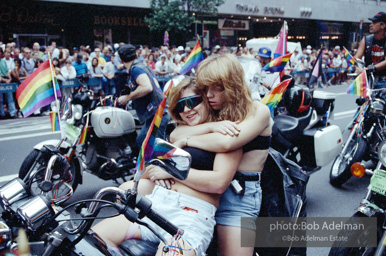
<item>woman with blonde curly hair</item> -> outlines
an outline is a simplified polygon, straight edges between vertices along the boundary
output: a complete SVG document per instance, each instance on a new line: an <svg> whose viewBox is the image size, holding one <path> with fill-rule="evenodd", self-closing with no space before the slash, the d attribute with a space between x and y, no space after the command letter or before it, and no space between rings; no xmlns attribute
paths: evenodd
<svg viewBox="0 0 386 256"><path fill-rule="evenodd" d="M216 213L216 218L218 237L219 255L252 255L254 247L241 247L241 217L257 217L260 211L261 197L260 177L268 154L271 136L270 111L264 104L252 100L251 94L244 78L244 72L239 60L230 54L211 56L200 63L197 70L197 86L205 91L209 100L209 104L215 113L216 119L223 122L211 122L194 126L183 126L173 132L170 137L172 142L179 147L188 146L214 152L227 152L231 150L243 148L243 156L231 185L224 193L221 198L219 207ZM238 189L237 184L232 187L232 183L238 183L242 189Z"/></svg>

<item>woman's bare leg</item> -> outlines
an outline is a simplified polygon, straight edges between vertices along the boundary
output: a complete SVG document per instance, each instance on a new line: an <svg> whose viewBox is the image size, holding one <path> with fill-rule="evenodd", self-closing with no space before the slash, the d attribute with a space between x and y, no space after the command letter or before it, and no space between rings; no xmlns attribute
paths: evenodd
<svg viewBox="0 0 386 256"><path fill-rule="evenodd" d="M131 225L134 225L129 221L128 221L124 215L120 215L115 217L106 219L100 222L93 227L92 226L92 230L96 233L111 247L117 247L124 241L127 234ZM135 239L142 239L139 227L138 229L133 237Z"/></svg>
<svg viewBox="0 0 386 256"><path fill-rule="evenodd" d="M223 256L230 256L239 255L248 256L252 256L254 251L254 247L241 247L241 228L232 226L217 225L218 241L218 255ZM251 235L254 235L254 231L251 231Z"/></svg>

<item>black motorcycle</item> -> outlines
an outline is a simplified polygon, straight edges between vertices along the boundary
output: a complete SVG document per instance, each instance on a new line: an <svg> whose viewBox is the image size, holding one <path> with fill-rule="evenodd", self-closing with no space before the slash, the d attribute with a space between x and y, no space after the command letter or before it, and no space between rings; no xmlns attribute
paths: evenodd
<svg viewBox="0 0 386 256"><path fill-rule="evenodd" d="M354 116L353 120L350 123L351 128L349 136L340 153L336 158L331 168L330 175L330 183L334 186L340 186L351 178L350 166L354 163L362 160L367 161L371 160L375 166L379 160L377 152L378 151L379 143L385 139L386 134L384 133L386 108L385 97L386 91L381 89L375 90L370 88L370 92L368 98L359 98L355 101L360 107ZM371 85L372 79L369 79Z"/></svg>
<svg viewBox="0 0 386 256"><path fill-rule="evenodd" d="M285 92L279 106L275 108L274 123L272 130L272 142L271 147L283 154L283 156L299 165L307 174L311 174L330 163L340 151L342 140L340 128L336 125L331 124L334 109L335 95L327 92L310 90L294 84L293 79Z"/></svg>
<svg viewBox="0 0 386 256"><path fill-rule="evenodd" d="M386 173L385 169L386 165L386 140L384 140L379 144L377 152L379 160L378 163L373 171L371 171L372 175L365 198L361 202L356 212L352 217L355 222L359 224L359 219L357 220L354 218L362 217L367 218L371 217L376 219L376 227L367 227L368 229L373 228L371 232L368 230L362 231L359 235L358 233L357 241L361 241L365 245L368 240L370 235L376 233L377 242L377 246L363 246L363 245L356 247L339 247L337 243L330 251L329 256L340 256L363 255L382 256L386 255L386 221ZM366 171L365 166L358 161L351 166L352 175L358 177L363 177Z"/></svg>
<svg viewBox="0 0 386 256"><path fill-rule="evenodd" d="M83 184L83 172L87 171L104 180L116 180L121 177L126 182L125 176L132 175L131 171L135 166L135 160L138 155L138 147L136 143L136 124L134 116L131 112L113 106L113 101L109 97L102 99L93 97L93 91L82 88L69 99L62 112L61 128L62 134L62 139L44 141L34 146L34 150L24 159L19 171L19 176L35 195L45 192L45 196L50 197L53 203L59 204L69 199L79 184ZM48 167L52 169L51 175L46 174Z"/></svg>
<svg viewBox="0 0 386 256"><path fill-rule="evenodd" d="M128 220L146 226L166 244L163 251L167 252L169 248L165 239L140 219L147 217L173 236L177 234L183 235L183 231L155 212L151 207L151 201L144 197L137 195L138 184L143 172L137 172L134 179L134 186L132 190L124 191L114 187L103 188L96 193L93 199L82 200L68 205L64 208L54 210L49 200L42 195L32 196L28 187L21 179L17 178L7 183L0 188L0 204L4 210L0 220L0 254L18 247L15 237L19 228L24 228L29 239L30 255L111 255L105 243L94 233L89 230L103 207L113 207L119 214L123 214ZM183 180L187 178L190 169L191 157L186 151L177 148L163 140L157 138L152 157L148 164L156 164L178 179ZM154 255L158 248L158 244L146 241L130 240L123 243L120 248L124 255ZM75 220L66 210L71 207L75 207L75 212L81 216ZM117 199L124 204L116 203ZM103 200L107 195L109 199ZM169 150L165 155L165 149Z"/></svg>

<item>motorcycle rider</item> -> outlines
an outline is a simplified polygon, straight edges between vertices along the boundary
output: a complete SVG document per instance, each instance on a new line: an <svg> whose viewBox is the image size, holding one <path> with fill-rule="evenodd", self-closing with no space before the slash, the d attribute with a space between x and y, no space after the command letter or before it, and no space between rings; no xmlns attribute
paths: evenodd
<svg viewBox="0 0 386 256"><path fill-rule="evenodd" d="M155 186L149 179L148 172L157 166L149 166L139 184L139 193L146 194L145 188L154 188L152 193L149 197L152 201L152 208L175 225L184 230L183 240L178 247L183 248L183 255L198 255L203 256L212 238L215 223L214 218L216 209L219 205L221 195L228 187L240 161L242 153L240 149L226 153L212 153L192 148L186 150L192 155L191 172L193 168L200 169L189 179L202 189L206 189L207 191L191 188L183 181L175 180L172 191L160 186ZM175 88L171 91L169 99L169 109L177 121L192 125L203 123L213 118L205 92L195 87L195 80L191 78L186 78ZM145 227L130 223L124 216L120 215L100 222L92 228L110 247L110 251L113 250L117 251L116 247L126 239L141 239L160 242L158 238ZM153 222L146 218L142 220L158 230L165 238L170 238L170 235L156 227ZM157 255L161 255L163 245L160 245Z"/></svg>
<svg viewBox="0 0 386 256"><path fill-rule="evenodd" d="M119 47L118 52L119 56L128 72L129 76L128 82L128 86L130 90L129 94L120 96L117 100L118 104L127 105L132 100L134 109L136 110L138 117L141 123L144 124L136 139L138 145L141 147L142 143L151 124L158 107L163 98L162 92L158 89L154 75L150 69L143 63L137 60L136 47L130 44L127 44ZM167 110L165 112L158 130L157 137L164 139L165 135L166 127L170 119Z"/></svg>
<svg viewBox="0 0 386 256"><path fill-rule="evenodd" d="M369 32L372 34L363 38L361 41L356 54L355 55L355 59L360 59L364 56L365 65L367 70L374 73L375 78L374 85L374 89L377 89L386 87L386 58L385 60L386 52L386 12L378 12L373 18L369 18L372 22L370 25ZM364 70L357 69L358 73L360 73Z"/></svg>

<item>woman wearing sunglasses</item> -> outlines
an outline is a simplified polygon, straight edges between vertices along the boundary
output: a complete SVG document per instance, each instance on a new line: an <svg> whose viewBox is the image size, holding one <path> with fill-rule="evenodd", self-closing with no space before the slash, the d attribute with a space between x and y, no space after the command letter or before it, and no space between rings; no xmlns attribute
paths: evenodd
<svg viewBox="0 0 386 256"><path fill-rule="evenodd" d="M148 172L155 171L160 167L154 166L149 166L139 184L139 192L146 195L151 188L155 187L148 197L152 202L152 208L175 225L184 230L183 241L179 243L183 250L183 255L204 255L207 248L212 239L215 222L214 217L222 193L226 190L234 175L242 155L241 149L225 153L213 153L192 148L184 147L192 155L192 163L191 170L196 174L189 178L189 186L183 181L175 180L171 190L155 185L149 179ZM197 88L194 79L186 78L175 88L171 92L169 99L169 111L175 120L186 125L193 126L209 121L213 117L204 91ZM146 227L131 223L122 215L117 217L106 219L92 228L109 246L111 251L118 251L117 246L127 239L142 239L160 243L160 240L150 231ZM170 241L172 237L146 218L144 220ZM126 183L119 188L126 189L131 187L130 183ZM191 184L206 189L205 191L198 189L193 189ZM156 255L162 255L162 244Z"/></svg>
<svg viewBox="0 0 386 256"><path fill-rule="evenodd" d="M243 149L243 156L233 181L239 184L242 189L237 189L237 185L233 187L232 185L226 190L220 201L220 205L216 213L219 253L221 255L252 255L254 247L241 247L241 217L257 217L260 211L261 197L260 176L267 158L271 135L270 114L269 110L264 104L252 100L250 91L245 81L243 68L238 60L230 54L211 56L200 63L197 70L197 86L206 91L211 109L215 112L216 120L230 120L226 122L211 122L194 126L184 125L174 130L170 137L172 142L179 147L189 146L213 152L225 152L241 148ZM150 173L153 180L159 179L166 176ZM194 171L189 174L188 180L195 175ZM200 189L192 183L188 185L195 189Z"/></svg>

